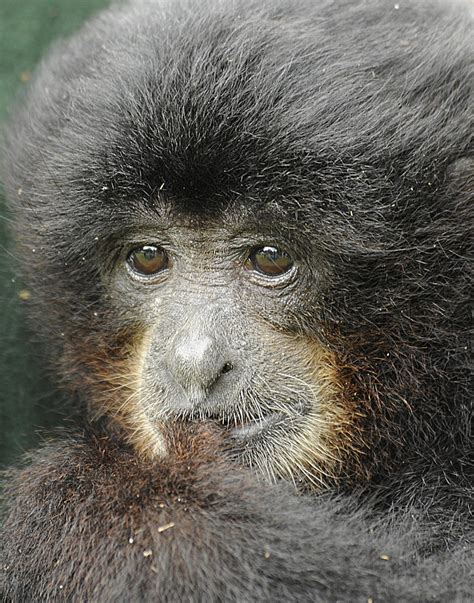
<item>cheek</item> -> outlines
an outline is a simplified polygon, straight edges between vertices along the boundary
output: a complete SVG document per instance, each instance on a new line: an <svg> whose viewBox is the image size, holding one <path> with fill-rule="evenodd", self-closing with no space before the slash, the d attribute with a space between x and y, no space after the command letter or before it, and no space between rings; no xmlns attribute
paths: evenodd
<svg viewBox="0 0 474 603"><path fill-rule="evenodd" d="M301 476L306 483L313 484L315 488L325 487L339 477L348 455L352 453L355 447L354 436L354 404L346 398L341 368L335 355L319 343L305 338L297 338L292 342L293 355L297 359L293 372L293 381L307 384L311 390L311 395L308 399L308 408L303 420L294 431L290 429L282 433L279 444L272 453L275 466L283 468L282 475L289 477Z"/></svg>
<svg viewBox="0 0 474 603"><path fill-rule="evenodd" d="M313 410L308 416L308 420L303 433L301 450L303 460L309 452L304 449L310 445L309 451L312 462L318 462L327 467L334 467L344 454L345 443L350 439L351 428L350 423L350 409L344 398L344 388L336 356L332 353L315 343L311 343L308 347L308 378L312 380L318 393Z"/></svg>
<svg viewBox="0 0 474 603"><path fill-rule="evenodd" d="M146 415L142 389L143 372L149 347L149 338L146 331L136 328L123 331L114 337L111 335L101 340L97 338L87 340L80 346L69 346L65 353L65 363L71 367L81 367L82 371L72 374L72 368L68 375L72 387L85 393L90 417L92 421L103 418L110 422L121 434L126 441L130 444L145 458L162 457L166 452L163 438L156 425L152 424Z"/></svg>

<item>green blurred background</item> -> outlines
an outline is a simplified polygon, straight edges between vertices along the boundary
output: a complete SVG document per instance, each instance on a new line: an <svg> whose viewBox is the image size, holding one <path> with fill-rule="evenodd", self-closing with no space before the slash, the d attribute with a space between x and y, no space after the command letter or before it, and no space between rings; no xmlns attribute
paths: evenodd
<svg viewBox="0 0 474 603"><path fill-rule="evenodd" d="M27 293L21 281L15 274L15 262L8 233L8 219L3 196L3 189L0 188L0 466L4 466L14 461L22 453L38 443L40 437L65 419L66 412L42 361L41 345L29 329L25 319L25 310ZM107 4L107 0L0 0L0 129L16 99L27 84L30 74L40 58L54 39L70 34L91 14Z"/></svg>

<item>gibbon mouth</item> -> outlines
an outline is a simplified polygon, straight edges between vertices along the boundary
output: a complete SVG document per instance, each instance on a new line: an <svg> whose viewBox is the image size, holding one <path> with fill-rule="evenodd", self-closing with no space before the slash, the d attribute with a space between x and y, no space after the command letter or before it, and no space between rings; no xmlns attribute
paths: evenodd
<svg viewBox="0 0 474 603"><path fill-rule="evenodd" d="M265 414L261 414L257 416L242 416L243 413L218 413L204 412L182 413L175 415L173 420L178 422L189 423L209 422L215 425L229 437L238 440L250 440L261 436L266 432L278 426L287 425L289 423L304 419L307 414L308 410L307 406L303 403L298 403L286 412L282 412L281 410L269 411Z"/></svg>
<svg viewBox="0 0 474 603"><path fill-rule="evenodd" d="M250 439L258 436L271 427L288 417L280 412L273 412L264 416L243 418L215 416L181 417L177 420L191 423L196 422L206 422L213 423L229 437L239 439Z"/></svg>
<svg viewBox="0 0 474 603"><path fill-rule="evenodd" d="M268 414L257 417L252 417L237 421L229 419L213 419L216 423L225 429L230 437L241 440L246 439L252 439L277 426L277 425L288 424L288 421L302 419L306 413L306 408L303 403L294 408L292 414L279 411L268 412Z"/></svg>
<svg viewBox="0 0 474 603"><path fill-rule="evenodd" d="M282 413L275 412L265 416L238 423L235 425L226 425L229 435L234 438L243 439L247 439L255 437L281 420L283 417Z"/></svg>
<svg viewBox="0 0 474 603"><path fill-rule="evenodd" d="M186 416L174 417L178 422L191 423L209 422L215 425L220 430L225 433L227 437L240 440L247 440L255 438L261 435L266 431L288 419L288 415L281 412L273 412L257 417L239 417L203 415L199 416Z"/></svg>

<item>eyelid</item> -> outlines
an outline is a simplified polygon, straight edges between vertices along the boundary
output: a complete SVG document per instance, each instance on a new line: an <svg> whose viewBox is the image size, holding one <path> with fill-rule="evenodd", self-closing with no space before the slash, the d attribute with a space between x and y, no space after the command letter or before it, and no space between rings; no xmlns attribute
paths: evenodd
<svg viewBox="0 0 474 603"><path fill-rule="evenodd" d="M121 256L121 264L125 267L129 278L136 282L148 285L157 284L164 281L168 277L172 263L170 255L164 247L158 244L146 242L132 247L128 247L125 257ZM163 260L163 264L160 268L159 264L157 269L147 272L146 262L141 267L138 255L147 247L151 247L158 251Z"/></svg>
<svg viewBox="0 0 474 603"><path fill-rule="evenodd" d="M265 243L250 248L247 253L244 260L244 267L252 278L271 284L275 284L285 282L290 278L296 274L296 261L292 254L282 247L283 246ZM287 256L290 262L289 266L281 271L273 274L259 266L255 257L258 252L263 251L266 247L274 250L283 255Z"/></svg>
<svg viewBox="0 0 474 603"><path fill-rule="evenodd" d="M151 235L144 240L143 234L135 236L118 232L112 234L108 237L104 237L99 244L99 249L105 258L104 265L108 271L126 261L131 251L141 246L148 245L154 245L164 249L169 257L176 255L173 247L165 237L158 238Z"/></svg>

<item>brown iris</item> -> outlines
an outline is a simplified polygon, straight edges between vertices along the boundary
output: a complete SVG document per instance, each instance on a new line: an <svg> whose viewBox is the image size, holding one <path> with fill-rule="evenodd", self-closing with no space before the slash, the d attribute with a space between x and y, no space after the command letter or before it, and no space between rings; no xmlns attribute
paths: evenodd
<svg viewBox="0 0 474 603"><path fill-rule="evenodd" d="M254 270L267 276L276 277L288 272L293 267L293 260L287 253L273 246L264 246L254 250L249 256L245 263L245 267L250 270Z"/></svg>
<svg viewBox="0 0 474 603"><path fill-rule="evenodd" d="M166 269L168 265L168 257L166 253L161 247L149 244L147 244L133 250L130 253L127 260L130 267L137 274L145 276L152 276Z"/></svg>

